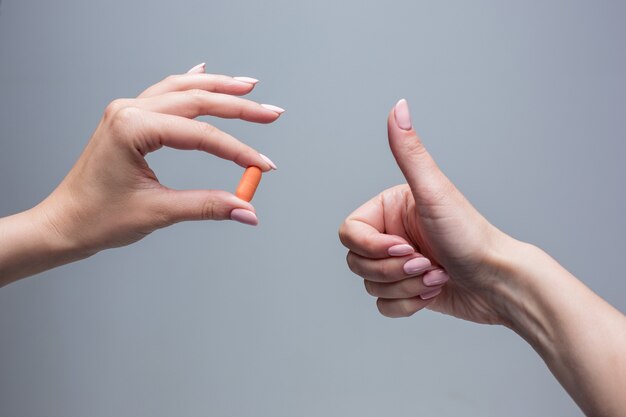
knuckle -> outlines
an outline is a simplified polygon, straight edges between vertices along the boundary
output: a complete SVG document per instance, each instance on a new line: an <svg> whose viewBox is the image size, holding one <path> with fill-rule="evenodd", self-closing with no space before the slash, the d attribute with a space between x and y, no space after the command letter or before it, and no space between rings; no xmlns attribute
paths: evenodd
<svg viewBox="0 0 626 417"><path fill-rule="evenodd" d="M398 300L397 303L397 315L400 317L408 317L414 314L415 310L413 306L410 301L411 300L402 299L404 300Z"/></svg>
<svg viewBox="0 0 626 417"><path fill-rule="evenodd" d="M378 273L381 278L390 278L390 267L388 263L383 260L381 260L378 264Z"/></svg>
<svg viewBox="0 0 626 417"><path fill-rule="evenodd" d="M174 74L172 74L163 79L163 81L162 82L166 84L172 85L176 84L180 77L180 75Z"/></svg>
<svg viewBox="0 0 626 417"><path fill-rule="evenodd" d="M365 280L364 281L364 286L367 293L372 296L376 296L375 292L375 284L369 281Z"/></svg>
<svg viewBox="0 0 626 417"><path fill-rule="evenodd" d="M235 143L236 148L232 157L233 162L241 166L249 165L245 162L255 159L259 154L253 150L246 145L239 143Z"/></svg>
<svg viewBox="0 0 626 417"><path fill-rule="evenodd" d="M137 128L137 126L140 122L140 109L133 107L127 106L119 109L110 117L110 125L113 132L118 136L122 137L129 134Z"/></svg>
<svg viewBox="0 0 626 417"><path fill-rule="evenodd" d="M416 136L415 140L408 140L403 142L404 146L404 151L407 156L412 157L420 157L428 153L427 152L426 148L419 137Z"/></svg>
<svg viewBox="0 0 626 417"><path fill-rule="evenodd" d="M248 115L248 111L250 107L250 105L246 103L244 103L237 108L236 118L245 120L246 119Z"/></svg>
<svg viewBox="0 0 626 417"><path fill-rule="evenodd" d="M416 280L410 279L405 279L399 283L399 290L402 295L408 296L412 296L414 295L416 291L415 284Z"/></svg>
<svg viewBox="0 0 626 417"><path fill-rule="evenodd" d="M211 220L216 218L217 212L217 206L215 202L211 199L206 199L208 200L205 200L201 207L200 219L204 220Z"/></svg>
<svg viewBox="0 0 626 417"><path fill-rule="evenodd" d="M455 192L456 188L450 181L444 181L441 183L436 185L432 185L423 193L428 196L428 203L431 205L436 206L445 204L449 197Z"/></svg>
<svg viewBox="0 0 626 417"><path fill-rule="evenodd" d="M126 102L126 100L122 99L116 99L112 101L105 107L104 114L105 118L109 119L113 117L119 110L125 106Z"/></svg>
<svg viewBox="0 0 626 417"><path fill-rule="evenodd" d="M187 90L186 93L189 97L193 99L198 101L202 101L206 96L208 94L206 91L196 88L192 88L194 89Z"/></svg>
<svg viewBox="0 0 626 417"><path fill-rule="evenodd" d="M216 127L208 123L200 123L199 126L200 132L202 136L211 137L215 136L217 134L218 130Z"/></svg>
<svg viewBox="0 0 626 417"><path fill-rule="evenodd" d="M117 111L114 116L114 119L120 121L131 121L137 119L140 111L140 109L136 107L129 106L125 106Z"/></svg>

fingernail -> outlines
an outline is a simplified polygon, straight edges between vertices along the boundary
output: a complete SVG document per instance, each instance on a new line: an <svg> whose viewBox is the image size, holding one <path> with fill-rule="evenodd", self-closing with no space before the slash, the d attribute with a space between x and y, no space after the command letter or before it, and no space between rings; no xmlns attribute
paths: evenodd
<svg viewBox="0 0 626 417"><path fill-rule="evenodd" d="M388 254L391 256L402 256L410 254L414 252L414 248L411 246L407 244L400 244L392 246L388 250Z"/></svg>
<svg viewBox="0 0 626 417"><path fill-rule="evenodd" d="M259 154L262 159L268 164L269 164L272 169L277 170L277 167L271 159L266 156L262 154Z"/></svg>
<svg viewBox="0 0 626 417"><path fill-rule="evenodd" d="M187 73L204 73L205 71L205 67L206 63L203 63L199 64L190 69Z"/></svg>
<svg viewBox="0 0 626 417"><path fill-rule="evenodd" d="M394 110L396 122L399 128L408 131L412 129L412 124L408 104L405 99L401 99L396 105Z"/></svg>
<svg viewBox="0 0 626 417"><path fill-rule="evenodd" d="M442 289L440 288L422 294L420 294L420 298L424 300L430 299L433 298L441 293Z"/></svg>
<svg viewBox="0 0 626 417"><path fill-rule="evenodd" d="M269 104L261 104L261 106L267 109L275 112L279 114L281 114L285 112L285 109L280 108L280 107Z"/></svg>
<svg viewBox="0 0 626 417"><path fill-rule="evenodd" d="M255 84L259 82L259 80L254 78L242 76L236 76L238 77L233 77L233 79L239 81L251 84Z"/></svg>
<svg viewBox="0 0 626 417"><path fill-rule="evenodd" d="M230 218L235 221L245 224L254 226L258 225L258 219L256 215L251 211L244 209L235 209L231 211Z"/></svg>
<svg viewBox="0 0 626 417"><path fill-rule="evenodd" d="M406 274L410 275L414 275L424 271L431 266L431 262L427 258L423 257L418 257L409 260L404 264L403 269Z"/></svg>
<svg viewBox="0 0 626 417"><path fill-rule="evenodd" d="M429 286L434 286L443 284L449 280L449 276L444 270L440 269L436 269L428 272L424 275L422 280L424 285Z"/></svg>

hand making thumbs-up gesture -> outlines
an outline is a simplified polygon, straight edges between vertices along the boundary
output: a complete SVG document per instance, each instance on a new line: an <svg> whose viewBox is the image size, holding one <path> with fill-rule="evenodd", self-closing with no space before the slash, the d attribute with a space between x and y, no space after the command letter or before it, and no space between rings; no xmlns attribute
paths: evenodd
<svg viewBox="0 0 626 417"><path fill-rule="evenodd" d="M339 231L341 241L349 250L347 261L351 270L364 278L367 292L378 298L378 307L382 314L392 317L408 316L427 306L431 309L481 323L500 323L503 319L492 307L489 299L492 285L500 271L499 252L507 246L520 243L494 228L469 202L441 171L413 129L406 100L400 100L391 112L388 119L388 132L390 148L408 183L385 190L348 216Z"/></svg>

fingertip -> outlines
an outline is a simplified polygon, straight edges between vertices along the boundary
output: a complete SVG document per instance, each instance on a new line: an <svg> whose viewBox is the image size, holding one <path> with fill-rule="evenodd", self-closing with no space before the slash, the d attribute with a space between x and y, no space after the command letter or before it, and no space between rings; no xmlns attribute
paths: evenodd
<svg viewBox="0 0 626 417"><path fill-rule="evenodd" d="M254 159L254 161L246 165L241 165L246 169L253 166L259 168L263 174L273 171L274 169L270 164L261 157L259 155L259 158Z"/></svg>
<svg viewBox="0 0 626 417"><path fill-rule="evenodd" d="M377 308L382 315L389 318L406 318L411 316L423 308L423 300L416 298L420 301L416 303L416 299L390 299L378 298L376 301Z"/></svg>
<svg viewBox="0 0 626 417"><path fill-rule="evenodd" d="M241 76L236 76L232 78L235 80L243 83L250 84L253 88L259 81L260 80L251 77Z"/></svg>
<svg viewBox="0 0 626 417"><path fill-rule="evenodd" d="M442 176L436 164L428 152L425 146L412 125L408 107L406 100L402 99L397 103L389 114L388 127L388 140L391 151L398 165L411 188L416 200L420 200L420 195L416 190L424 190L424 185L437 186L441 185Z"/></svg>
<svg viewBox="0 0 626 417"><path fill-rule="evenodd" d="M203 62L195 66L186 72L188 74L192 74L205 73L206 63Z"/></svg>
<svg viewBox="0 0 626 417"><path fill-rule="evenodd" d="M409 109L407 100L403 98L398 101L394 107L393 114L394 112L394 120L397 127L405 131L409 131L412 130L412 123Z"/></svg>
<svg viewBox="0 0 626 417"><path fill-rule="evenodd" d="M261 104L262 107L277 114L278 116L282 115L285 111L286 110L282 108L274 105L268 104Z"/></svg>
<svg viewBox="0 0 626 417"><path fill-rule="evenodd" d="M239 197L234 193L233 193L226 191L222 191L228 195L230 199L229 204L230 202L231 208L232 209L241 208L249 211L256 212L255 208L252 204L252 203L245 200Z"/></svg>
<svg viewBox="0 0 626 417"><path fill-rule="evenodd" d="M231 211L230 215L230 219L237 222L244 224L254 226L258 226L259 222L258 218L254 212L246 209L236 208Z"/></svg>
<svg viewBox="0 0 626 417"><path fill-rule="evenodd" d="M441 286L440 288L437 288L431 291L426 292L419 295L419 299L420 298L425 301L428 300L430 300L434 298L439 295L442 291L442 290Z"/></svg>
<svg viewBox="0 0 626 417"><path fill-rule="evenodd" d="M378 231L360 220L350 219L343 223L339 232L342 243L349 249L362 256L373 259L382 259L391 256L405 256L403 255L390 255L389 249L395 246L408 245L401 237L378 232ZM398 250L403 251L409 250L404 246Z"/></svg>
<svg viewBox="0 0 626 417"><path fill-rule="evenodd" d="M234 96L244 96L250 93L255 87L255 83L244 82L230 76L218 74L210 74L205 72L205 67L197 67L182 75L188 80L184 90L189 90L195 88L212 93Z"/></svg>
<svg viewBox="0 0 626 417"><path fill-rule="evenodd" d="M427 306L431 300L425 300L418 296L418 297L399 299L390 299L378 298L376 303L380 313L389 318L405 318L413 315Z"/></svg>
<svg viewBox="0 0 626 417"><path fill-rule="evenodd" d="M230 91L226 91L226 93L229 93L233 95L239 96L243 96L248 94L254 90L255 85L253 84L246 83L240 82L235 82L230 84Z"/></svg>
<svg viewBox="0 0 626 417"><path fill-rule="evenodd" d="M432 287L437 287L442 285L446 283L450 278L447 272L443 269L437 268L438 269L433 269L425 273L422 278L422 281L425 286Z"/></svg>
<svg viewBox="0 0 626 417"><path fill-rule="evenodd" d="M245 169L253 166L258 168L264 173L268 172L274 169L275 165L276 164L270 165L271 160L254 149L244 144L242 145L246 148L234 158L233 162Z"/></svg>
<svg viewBox="0 0 626 417"><path fill-rule="evenodd" d="M262 154L259 154L260 157L269 165L272 170L276 170L278 169L276 165L271 159L266 156Z"/></svg>
<svg viewBox="0 0 626 417"><path fill-rule="evenodd" d="M211 92L240 97L248 94L252 92L255 87L255 85L251 83L240 81L235 78L229 76L221 75L211 75L215 79L219 80L219 83ZM210 75L208 74L202 74L205 75Z"/></svg>
<svg viewBox="0 0 626 417"><path fill-rule="evenodd" d="M403 243L401 244L396 244L390 247L389 247L387 251L390 256L399 257L405 256L411 254L415 252L415 250L412 245L407 244Z"/></svg>
<svg viewBox="0 0 626 417"><path fill-rule="evenodd" d="M223 220L232 219L232 214L234 210L241 210L252 213L256 216L256 211L254 206L249 202L244 200L233 193L225 190L206 190L205 193L206 198L205 201L212 201L212 203L204 203L205 208L213 207L212 213L206 213L204 217L208 219Z"/></svg>
<svg viewBox="0 0 626 417"><path fill-rule="evenodd" d="M242 115L237 116L243 120L260 124L270 124L274 122L279 119L282 113L270 109L265 106L267 105L258 104L256 107L249 108L244 111Z"/></svg>
<svg viewBox="0 0 626 417"><path fill-rule="evenodd" d="M405 99L400 99L390 111L388 117L388 138L392 149L396 146L401 146L403 142L413 138L417 138L417 134L413 128L408 103Z"/></svg>

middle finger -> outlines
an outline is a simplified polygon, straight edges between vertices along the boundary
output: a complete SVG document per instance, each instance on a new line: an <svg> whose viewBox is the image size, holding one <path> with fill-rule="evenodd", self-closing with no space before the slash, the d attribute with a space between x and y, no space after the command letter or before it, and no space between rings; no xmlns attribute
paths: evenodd
<svg viewBox="0 0 626 417"><path fill-rule="evenodd" d="M193 118L203 115L207 115L230 119L235 118L258 123L271 123L277 119L285 110L269 105L263 105L253 101L225 94L207 92L203 90L194 89L189 91L168 93L158 96L133 100L133 105L140 108L154 112L179 116L189 118Z"/></svg>
<svg viewBox="0 0 626 417"><path fill-rule="evenodd" d="M350 251L347 256L347 262L350 269L356 274L370 281L387 283L401 280L413 276L420 275L429 270L434 268L429 260L418 253L414 253L408 256L400 257L389 257L382 259L372 259L358 255L354 252Z"/></svg>

